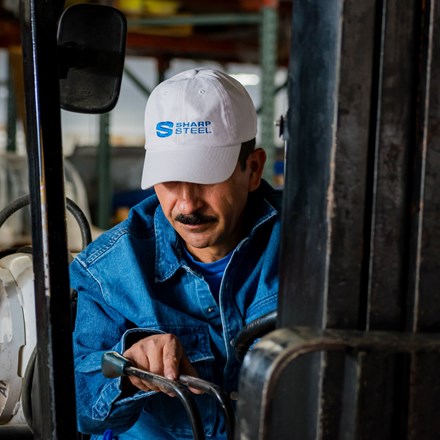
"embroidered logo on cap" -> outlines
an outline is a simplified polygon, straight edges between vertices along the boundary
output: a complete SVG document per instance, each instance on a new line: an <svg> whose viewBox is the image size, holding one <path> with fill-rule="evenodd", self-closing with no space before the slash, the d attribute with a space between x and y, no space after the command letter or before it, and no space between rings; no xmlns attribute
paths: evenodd
<svg viewBox="0 0 440 440"><path fill-rule="evenodd" d="M204 134L211 134L212 132L210 129L211 121L201 121L183 122L161 121L156 124L156 135L162 138L171 136L173 134L177 135L186 134L193 134L197 135Z"/></svg>

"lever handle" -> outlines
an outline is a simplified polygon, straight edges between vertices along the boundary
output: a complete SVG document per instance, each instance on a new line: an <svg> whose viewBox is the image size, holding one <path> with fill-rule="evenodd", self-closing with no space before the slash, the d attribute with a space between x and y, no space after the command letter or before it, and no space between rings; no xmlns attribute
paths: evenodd
<svg viewBox="0 0 440 440"><path fill-rule="evenodd" d="M194 440L204 440L205 438L202 424L198 408L192 397L191 392L182 384L178 382L169 380L162 376L134 367L133 363L118 353L113 351L108 351L103 354L101 364L101 369L104 376L110 378L115 378L121 376L135 376L147 381L154 385L166 390L173 392L183 405L190 419L194 436Z"/></svg>
<svg viewBox="0 0 440 440"><path fill-rule="evenodd" d="M215 398L224 412L225 416L227 435L227 440L234 440L235 416L231 401L224 389L215 384L196 377L185 375L180 375L179 380L186 385L203 391Z"/></svg>
<svg viewBox="0 0 440 440"><path fill-rule="evenodd" d="M126 369L134 365L127 359L118 353L114 351L108 351L103 354L101 364L101 369L104 376L108 378L114 378L127 375Z"/></svg>

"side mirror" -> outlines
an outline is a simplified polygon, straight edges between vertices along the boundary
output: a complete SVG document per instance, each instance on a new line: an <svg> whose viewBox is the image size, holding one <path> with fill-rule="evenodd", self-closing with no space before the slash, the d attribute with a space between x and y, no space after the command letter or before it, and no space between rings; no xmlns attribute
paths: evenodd
<svg viewBox="0 0 440 440"><path fill-rule="evenodd" d="M61 108L69 111L81 113L104 113L113 109L117 102L119 95L124 64L127 23L124 15L118 10L109 6L86 4L76 4L67 8L60 17L57 36L58 42L60 89L60 100Z"/></svg>

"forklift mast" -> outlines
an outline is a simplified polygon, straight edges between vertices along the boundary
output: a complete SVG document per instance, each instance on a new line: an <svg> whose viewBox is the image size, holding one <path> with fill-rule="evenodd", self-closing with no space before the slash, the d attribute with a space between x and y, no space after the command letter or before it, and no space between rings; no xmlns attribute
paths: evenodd
<svg viewBox="0 0 440 440"><path fill-rule="evenodd" d="M33 438L42 440L59 439L77 439L72 341L71 302L68 268L68 257L61 120L61 108L72 111L87 113L101 113L109 111L115 106L119 94L125 51L126 21L122 13L108 6L85 4L74 5L64 9L64 0L20 0L20 19L25 87L26 119L25 123L29 172L29 185L32 222L32 245L37 333L37 359L34 378L38 401L33 405L32 420Z"/></svg>
<svg viewBox="0 0 440 440"><path fill-rule="evenodd" d="M396 0L295 0L293 13L289 75L289 107L286 123L286 174L282 224L280 290L277 329L262 339L246 357L241 373L238 430L240 439L434 439L440 436L439 400L440 380L437 369L440 358L440 172L440 93L440 6L438 1Z"/></svg>
<svg viewBox="0 0 440 440"><path fill-rule="evenodd" d="M29 187L31 199L32 234L38 357L37 367L40 411L34 415L35 438L46 439L76 439L76 421L72 342L70 316L70 305L63 165L61 122L57 45L57 24L64 2L54 1L22 0L20 14L25 86L27 152L29 168Z"/></svg>

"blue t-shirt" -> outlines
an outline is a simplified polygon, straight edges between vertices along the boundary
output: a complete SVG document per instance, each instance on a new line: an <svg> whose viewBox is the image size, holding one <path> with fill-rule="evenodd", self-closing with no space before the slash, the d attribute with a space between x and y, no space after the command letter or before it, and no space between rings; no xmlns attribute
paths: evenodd
<svg viewBox="0 0 440 440"><path fill-rule="evenodd" d="M185 258L189 266L194 270L200 273L207 282L214 297L218 305L219 302L219 293L221 282L223 275L225 269L231 257L232 251L224 257L214 262L209 263L205 263L195 260L193 256L189 253L187 249L183 246L185 253Z"/></svg>

